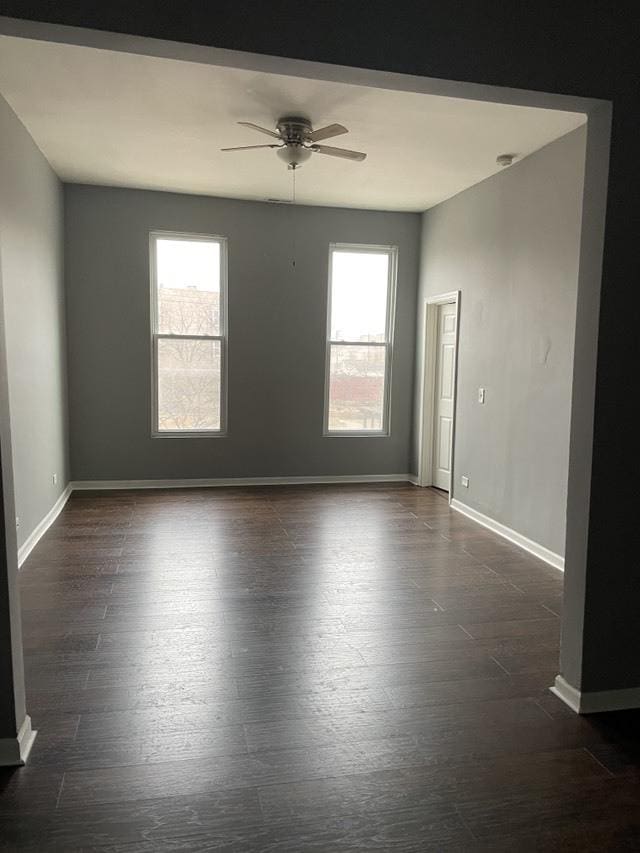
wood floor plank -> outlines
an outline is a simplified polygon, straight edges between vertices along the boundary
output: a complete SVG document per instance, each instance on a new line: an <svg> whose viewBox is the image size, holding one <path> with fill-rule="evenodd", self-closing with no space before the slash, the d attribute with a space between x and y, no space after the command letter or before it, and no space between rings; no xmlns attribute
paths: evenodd
<svg viewBox="0 0 640 853"><path fill-rule="evenodd" d="M547 691L558 671L562 574L452 510L441 492L398 484L76 492L20 572L28 707L39 733L28 767L0 772L0 850L201 851L328 851L635 850L639 848L640 756L637 714L578 717Z"/></svg>
<svg viewBox="0 0 640 853"><path fill-rule="evenodd" d="M306 817L320 814L339 815L368 812L376 813L401 808L416 808L433 803L481 802L486 798L495 799L497 795L512 796L515 789L528 791L533 797L541 792L558 790L569 783L606 779L606 772L581 749L542 753L533 756L524 764L520 757L501 756L484 761L404 770L388 770L364 774L261 787L258 794L266 814L279 817L291 816Z"/></svg>

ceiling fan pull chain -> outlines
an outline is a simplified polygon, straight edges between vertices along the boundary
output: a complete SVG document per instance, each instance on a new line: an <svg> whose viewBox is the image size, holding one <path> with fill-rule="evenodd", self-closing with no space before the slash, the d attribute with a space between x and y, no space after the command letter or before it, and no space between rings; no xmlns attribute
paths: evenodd
<svg viewBox="0 0 640 853"><path fill-rule="evenodd" d="M295 271L296 263L296 219L294 210L296 202L296 169L294 165L291 171L292 171L292 267Z"/></svg>

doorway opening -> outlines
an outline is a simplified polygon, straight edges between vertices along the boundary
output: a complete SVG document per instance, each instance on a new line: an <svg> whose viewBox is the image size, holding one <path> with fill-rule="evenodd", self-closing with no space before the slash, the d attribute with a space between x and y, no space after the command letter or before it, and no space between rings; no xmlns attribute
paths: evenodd
<svg viewBox="0 0 640 853"><path fill-rule="evenodd" d="M349 83L360 87L359 97L366 88L379 88L383 91L419 93L479 102L525 105L540 109L581 111L588 116L587 161L582 219L576 339L579 352L573 376L574 398L580 396L581 406L571 417L571 452L567 506L567 550L573 577L584 575L589 515L589 487L593 430L592 419L583 414L593 410L594 399L598 308L607 176L610 112L610 104L550 94L501 89L468 83L461 83L303 62L290 59L235 53L185 44L152 42L106 33L77 31L72 37L102 50L124 48L128 55L151 56L160 49L165 57L184 60L192 70L197 64L231 66L262 74L272 68L278 75ZM423 389L430 378L431 406L426 398L422 408L422 422L417 433L421 438L419 478L421 485L433 485L437 350L434 333L427 335L427 342L433 341L432 372L425 371L424 381L417 386ZM456 358L453 364L453 392L449 427L441 430L445 451L438 462L448 459L449 489L453 485L456 396L455 389ZM581 645L580 620L565 617L569 631L565 631L563 641L571 654ZM437 330L442 306L452 303L437 296L426 301L425 308L427 317ZM26 27L32 38L35 29L41 37L64 40L56 28L44 26L40 28ZM25 25L5 20L0 24L3 32L18 32ZM579 613L580 602L575 595L568 613ZM10 459L11 445L3 436L3 453ZM13 643L21 652L21 638L17 631ZM455 322L456 354L459 322ZM459 307L459 294L455 292L456 311ZM441 473L447 475L446 465ZM426 364L422 358L420 369Z"/></svg>
<svg viewBox="0 0 640 853"><path fill-rule="evenodd" d="M424 303L425 327L424 379L419 468L419 485L423 487L434 487L450 495L453 472L453 456L456 406L457 355L458 351L460 292L454 291L427 298Z"/></svg>

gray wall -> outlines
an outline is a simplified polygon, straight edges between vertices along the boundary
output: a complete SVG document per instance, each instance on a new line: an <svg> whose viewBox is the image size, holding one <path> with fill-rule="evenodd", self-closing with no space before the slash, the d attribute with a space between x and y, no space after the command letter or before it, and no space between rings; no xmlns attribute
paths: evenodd
<svg viewBox="0 0 640 853"><path fill-rule="evenodd" d="M18 573L13 471L11 455L11 432L3 299L0 298L0 648L2 652L0 656L0 752L4 738L14 739L18 733L26 714L20 602ZM0 297L2 293L2 269L0 265Z"/></svg>
<svg viewBox="0 0 640 853"><path fill-rule="evenodd" d="M423 219L418 321L418 341L424 340L423 306L425 297L455 290L461 291L458 397L455 443L455 498L559 554L564 554L571 393L586 130L582 127L491 178L426 212ZM413 470L417 471L419 394L421 383L417 381L413 459ZM424 353L420 344L417 353L417 375L421 374ZM478 387L486 387L486 404L477 404ZM459 484L463 473L471 479L468 490Z"/></svg>
<svg viewBox="0 0 640 853"><path fill-rule="evenodd" d="M65 187L67 306L72 479L196 478L391 473L406 473L409 466L420 220L420 215L290 206L133 190L69 185ZM150 438L150 382L148 234L153 229L226 235L229 243L229 417L227 438ZM322 438L328 246L331 241L398 245L399 268L392 392L391 436L384 438ZM295 250L295 270L290 261Z"/></svg>
<svg viewBox="0 0 640 853"><path fill-rule="evenodd" d="M17 540L21 544L51 508L65 487L68 478L65 317L63 275L63 193L61 184L23 126L5 101L0 97L0 257L4 306L16 508L20 521ZM54 473L59 477L56 486L51 479Z"/></svg>

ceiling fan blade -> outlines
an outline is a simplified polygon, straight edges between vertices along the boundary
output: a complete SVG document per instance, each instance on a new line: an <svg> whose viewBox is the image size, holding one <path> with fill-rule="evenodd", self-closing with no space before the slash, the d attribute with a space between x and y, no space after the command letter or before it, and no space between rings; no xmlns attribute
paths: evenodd
<svg viewBox="0 0 640 853"><path fill-rule="evenodd" d="M276 144L263 144L261 145L257 145L241 146L225 148L219 150L225 152L231 151L246 150L254 149L275 148L279 148L283 146Z"/></svg>
<svg viewBox="0 0 640 853"><path fill-rule="evenodd" d="M320 145L312 145L310 149L318 153L319 153L341 158L348 159L354 161L364 161L367 155L364 153L335 147Z"/></svg>
<svg viewBox="0 0 640 853"><path fill-rule="evenodd" d="M280 139L280 135L277 132L270 130L249 122L239 121L238 124L258 131L262 133L270 136L274 138Z"/></svg>
<svg viewBox="0 0 640 853"><path fill-rule="evenodd" d="M348 129L341 125L335 123L312 132L309 137L311 142L315 142L348 133Z"/></svg>

